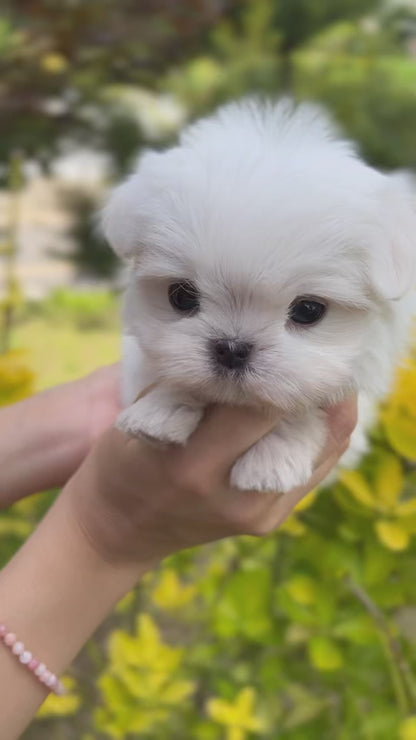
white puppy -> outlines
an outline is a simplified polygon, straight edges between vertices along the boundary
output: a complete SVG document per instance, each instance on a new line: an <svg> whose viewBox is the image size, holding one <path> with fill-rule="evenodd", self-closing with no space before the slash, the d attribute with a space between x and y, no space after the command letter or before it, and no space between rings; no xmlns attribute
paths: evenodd
<svg viewBox="0 0 416 740"><path fill-rule="evenodd" d="M142 158L137 172L114 191L103 213L104 233L116 252L130 262L130 279L125 302L125 405L117 425L130 433L183 444L195 429L207 404L218 403L272 405L282 410L282 420L274 431L248 451L234 466L231 481L240 489L287 491L308 479L327 436L322 408L358 390L362 417L351 446L354 457L365 449L364 430L371 419L375 400L387 391L409 327L408 296L414 278L416 258L416 207L406 178L382 174L361 161L352 144L340 138L326 114L314 105L294 106L287 98L276 104L251 100L231 104L185 130L178 145L164 152L148 152ZM158 386L141 400L134 400L145 386L157 382Z"/></svg>

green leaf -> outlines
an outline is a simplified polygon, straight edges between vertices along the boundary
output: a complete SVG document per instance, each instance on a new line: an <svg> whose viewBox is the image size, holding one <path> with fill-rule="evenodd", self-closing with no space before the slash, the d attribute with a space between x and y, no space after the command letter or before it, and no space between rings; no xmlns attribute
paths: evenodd
<svg viewBox="0 0 416 740"><path fill-rule="evenodd" d="M356 500L361 504L371 509L377 509L377 501L367 481L362 473L356 470L347 470L345 469L340 472L340 480Z"/></svg>
<svg viewBox="0 0 416 740"><path fill-rule="evenodd" d="M362 615L339 622L333 629L333 635L338 638L340 638L357 645L367 645L372 642L378 642L378 635L373 621L368 615Z"/></svg>
<svg viewBox="0 0 416 740"><path fill-rule="evenodd" d="M310 723L318 717L328 706L328 698L317 696L310 691L299 685L292 684L288 688L287 692L289 700L293 704L293 708L286 714L283 725L284 729L289 730L294 730L305 725Z"/></svg>
<svg viewBox="0 0 416 740"><path fill-rule="evenodd" d="M316 636L309 641L309 657L312 665L320 671L327 672L339 670L343 665L344 661L342 653L335 641L323 636Z"/></svg>
<svg viewBox="0 0 416 740"><path fill-rule="evenodd" d="M271 603L272 585L271 574L268 570L259 568L236 573L227 583L217 604L213 615L215 632L221 636L226 637L237 635L245 636L255 640L263 640L270 632L273 626L271 615Z"/></svg>

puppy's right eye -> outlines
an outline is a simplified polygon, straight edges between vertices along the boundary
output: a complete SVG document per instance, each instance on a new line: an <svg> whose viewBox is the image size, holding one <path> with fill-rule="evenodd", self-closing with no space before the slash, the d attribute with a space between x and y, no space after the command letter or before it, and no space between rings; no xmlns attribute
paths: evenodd
<svg viewBox="0 0 416 740"><path fill-rule="evenodd" d="M181 281L169 284L168 295L170 303L175 310L184 313L195 313L200 307L199 293L195 285L189 281Z"/></svg>

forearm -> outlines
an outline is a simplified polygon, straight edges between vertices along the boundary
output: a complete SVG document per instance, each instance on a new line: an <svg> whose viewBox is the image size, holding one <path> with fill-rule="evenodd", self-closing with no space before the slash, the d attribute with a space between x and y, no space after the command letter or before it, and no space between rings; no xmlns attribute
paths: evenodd
<svg viewBox="0 0 416 740"><path fill-rule="evenodd" d="M63 386L40 394L12 406L1 409L0 414L0 508L10 505L13 501L32 493L63 484L80 462L85 442L80 433L78 421L71 416L71 399L70 386Z"/></svg>
<svg viewBox="0 0 416 740"><path fill-rule="evenodd" d="M112 609L115 603L132 587L147 568L145 564L122 566L108 565L89 544L72 515L67 487L63 492L34 534L0 575L0 620L23 641L28 649L58 675L69 665L90 636ZM46 690L0 643L0 681L2 701L2 710L0 714L0 737L4 740L15 740L25 728L46 696Z"/></svg>

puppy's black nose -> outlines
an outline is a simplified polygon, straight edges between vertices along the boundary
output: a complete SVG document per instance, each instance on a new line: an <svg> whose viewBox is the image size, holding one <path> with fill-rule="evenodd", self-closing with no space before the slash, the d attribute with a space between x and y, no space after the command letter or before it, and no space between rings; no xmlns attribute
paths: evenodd
<svg viewBox="0 0 416 740"><path fill-rule="evenodd" d="M246 366L254 344L233 339L220 339L212 341L212 347L213 355L217 363L223 367L229 369L241 370Z"/></svg>

